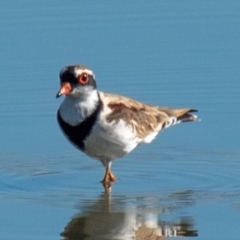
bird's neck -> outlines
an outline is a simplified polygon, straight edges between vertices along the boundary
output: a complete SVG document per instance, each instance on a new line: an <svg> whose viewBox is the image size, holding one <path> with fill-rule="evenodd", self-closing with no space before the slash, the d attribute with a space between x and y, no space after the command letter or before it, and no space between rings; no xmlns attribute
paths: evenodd
<svg viewBox="0 0 240 240"><path fill-rule="evenodd" d="M60 107L59 111L60 115L64 121L73 126L75 126L86 119L89 116L95 111L98 106L100 102L98 91L96 89L89 92L90 93L84 95L84 97L80 97L76 98L77 97L66 96Z"/></svg>

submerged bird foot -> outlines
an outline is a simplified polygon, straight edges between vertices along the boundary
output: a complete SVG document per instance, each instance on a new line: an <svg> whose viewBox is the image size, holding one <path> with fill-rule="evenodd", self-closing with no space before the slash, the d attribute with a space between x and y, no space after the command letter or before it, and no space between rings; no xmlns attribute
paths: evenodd
<svg viewBox="0 0 240 240"><path fill-rule="evenodd" d="M110 182L102 182L101 180L102 184L102 185L105 191L106 194L107 192L107 194L111 192L112 186L113 183L109 181Z"/></svg>

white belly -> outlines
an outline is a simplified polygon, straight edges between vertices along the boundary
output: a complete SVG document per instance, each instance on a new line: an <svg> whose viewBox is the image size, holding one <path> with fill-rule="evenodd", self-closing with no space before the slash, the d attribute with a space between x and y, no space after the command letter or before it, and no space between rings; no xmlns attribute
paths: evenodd
<svg viewBox="0 0 240 240"><path fill-rule="evenodd" d="M126 154L132 151L141 141L134 133L130 127L127 127L124 121L121 120L117 123L108 123L104 121L99 122L98 120L92 129L91 133L84 142L85 146L85 153L92 157L99 159L105 166L109 162L117 158L123 157Z"/></svg>

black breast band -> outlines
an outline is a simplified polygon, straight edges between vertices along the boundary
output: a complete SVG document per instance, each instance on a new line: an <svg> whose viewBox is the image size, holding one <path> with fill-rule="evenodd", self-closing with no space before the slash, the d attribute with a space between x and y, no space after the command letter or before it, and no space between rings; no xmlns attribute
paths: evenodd
<svg viewBox="0 0 240 240"><path fill-rule="evenodd" d="M63 131L72 143L77 146L82 150L86 149L85 148L84 141L86 138L90 133L92 129L92 128L96 121L99 113L102 108L102 102L99 98L99 102L97 106L97 107L91 115L90 115L83 121L77 125L76 126L72 126L65 122L60 115L59 110L58 110L57 114L57 118L58 122L61 127Z"/></svg>

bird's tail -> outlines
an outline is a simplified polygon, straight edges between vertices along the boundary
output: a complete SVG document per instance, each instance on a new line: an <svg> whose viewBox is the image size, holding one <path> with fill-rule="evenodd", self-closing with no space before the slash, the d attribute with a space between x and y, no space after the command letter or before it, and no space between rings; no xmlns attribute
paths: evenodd
<svg viewBox="0 0 240 240"><path fill-rule="evenodd" d="M184 122L199 121L200 121L197 116L191 113L198 112L198 110L194 109L176 109L162 108L161 111L165 112L168 116L168 118L164 123L162 127L163 128L167 128L176 124Z"/></svg>

